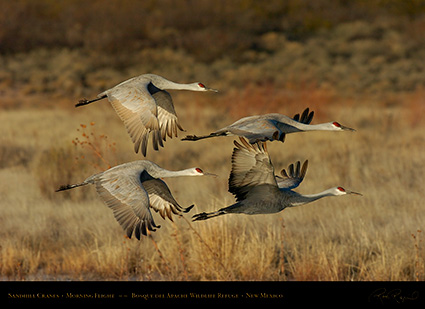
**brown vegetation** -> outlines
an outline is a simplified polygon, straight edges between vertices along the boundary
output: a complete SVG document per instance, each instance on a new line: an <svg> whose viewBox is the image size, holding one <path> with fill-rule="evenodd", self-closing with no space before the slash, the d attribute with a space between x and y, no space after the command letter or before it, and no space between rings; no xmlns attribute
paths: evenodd
<svg viewBox="0 0 425 309"><path fill-rule="evenodd" d="M424 281L425 275L423 172L425 142L423 116L425 107L424 12L419 1L301 1L267 1L261 6L255 1L126 1L23 1L0 1L0 121L2 130L0 153L0 277L5 280L412 280ZM187 134L207 134L246 115L271 112L293 115L308 107L315 111L314 123L336 120L358 131L354 133L317 132L289 135L285 143L270 143L268 148L274 165L278 170L297 160L309 159L310 165L305 180L297 190L303 193L317 192L332 186L339 185L364 193L363 198L350 196L326 199L274 215L228 215L202 222L190 222L190 213L172 222L155 219L162 227L141 241L127 239L108 208L99 200L92 186L59 193L53 191L63 184L79 182L96 172L117 164L143 158L136 155L123 125L106 101L75 109L74 104L83 97L89 98L127 78L147 72L156 73L181 82L201 81L221 91L215 94L172 92L176 109ZM168 169L178 169L196 166L218 174L219 178L166 180L177 200L184 206L196 204L191 214L213 210L233 203L234 198L227 190L233 139L228 136L197 142L185 142L171 138L159 152L150 151L147 158Z"/></svg>

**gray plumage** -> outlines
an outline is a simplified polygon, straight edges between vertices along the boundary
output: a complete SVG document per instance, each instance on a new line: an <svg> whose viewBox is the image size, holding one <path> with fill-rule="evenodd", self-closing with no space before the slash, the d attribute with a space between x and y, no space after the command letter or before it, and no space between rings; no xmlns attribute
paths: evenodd
<svg viewBox="0 0 425 309"><path fill-rule="evenodd" d="M280 212L287 207L302 205L316 200L326 196L336 196L348 194L361 194L347 190L340 187L335 187L316 194L308 195L303 195L291 190L297 187L303 180L306 174L308 163L306 160L302 166L298 161L295 167L291 164L287 170L281 170L281 176L276 176L264 141L253 144L248 143L246 139L240 138L241 143L234 142L235 146L232 157L232 169L229 178L229 192L233 194L236 198L236 203L213 212L209 213L200 213L193 216L194 221L207 219L221 215L233 213L256 214L267 214Z"/></svg>
<svg viewBox="0 0 425 309"><path fill-rule="evenodd" d="M152 143L154 150L158 150L160 145L162 147L167 135L171 138L178 135L178 130L184 131L178 120L174 107L171 95L165 89L200 91L216 91L198 82L187 84L176 83L154 74L144 74L125 81L119 84L114 87L99 94L96 99L90 100L80 100L76 107L89 104L105 98L107 98L124 124L134 144L134 149L136 153L140 150L145 157L147 153L147 146L150 134L152 137Z"/></svg>
<svg viewBox="0 0 425 309"><path fill-rule="evenodd" d="M162 218L168 217L172 221L172 214L181 215L181 213L190 211L193 205L186 208L180 206L174 198L165 182L159 178L168 177L214 175L204 172L199 168L192 168L179 171L170 171L162 168L150 161L144 160L140 160L119 165L111 168L103 172L88 177L84 182L77 184L61 186L57 191L66 190L90 184L94 184L99 195L104 202L113 212L115 218L125 231L127 236L131 238L133 231L137 239L142 235L147 235L147 230L155 232L155 228L160 228L155 223L150 209L152 209L160 214Z"/></svg>
<svg viewBox="0 0 425 309"><path fill-rule="evenodd" d="M292 118L281 114L275 113L245 117L237 121L230 125L204 136L189 135L181 140L194 141L202 139L220 136L236 136L245 137L252 144L258 142L273 141L278 140L284 142L286 134L308 131L340 131L344 130L355 131L353 129L343 126L337 122L331 122L319 124L310 124L315 113L306 108L301 115L297 114Z"/></svg>

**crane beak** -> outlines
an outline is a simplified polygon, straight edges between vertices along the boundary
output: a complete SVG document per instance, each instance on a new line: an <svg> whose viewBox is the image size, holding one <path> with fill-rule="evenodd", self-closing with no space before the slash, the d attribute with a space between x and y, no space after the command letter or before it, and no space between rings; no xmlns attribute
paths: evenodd
<svg viewBox="0 0 425 309"><path fill-rule="evenodd" d="M203 171L203 175L206 176L218 177L218 175L212 173L204 172Z"/></svg>
<svg viewBox="0 0 425 309"><path fill-rule="evenodd" d="M341 129L347 131L351 131L355 132L356 130L352 128L351 128L341 125Z"/></svg>
<svg viewBox="0 0 425 309"><path fill-rule="evenodd" d="M217 94L218 90L211 88L206 87L204 88L208 91L216 92Z"/></svg>
<svg viewBox="0 0 425 309"><path fill-rule="evenodd" d="M362 194L357 192L346 190L347 195L348 194L352 194L356 195L363 196Z"/></svg>

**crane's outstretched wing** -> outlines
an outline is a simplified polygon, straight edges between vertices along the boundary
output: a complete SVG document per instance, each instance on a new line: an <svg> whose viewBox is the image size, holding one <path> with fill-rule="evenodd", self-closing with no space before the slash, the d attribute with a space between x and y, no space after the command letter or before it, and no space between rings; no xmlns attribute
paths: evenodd
<svg viewBox="0 0 425 309"><path fill-rule="evenodd" d="M231 134L247 138L250 144L254 144L258 142L264 142L269 140L272 141L280 138L279 136L285 137L284 136L274 120L266 117L260 116L252 116L243 118L231 125L226 128Z"/></svg>
<svg viewBox="0 0 425 309"><path fill-rule="evenodd" d="M294 115L293 120L297 121L304 124L310 124L312 120L314 115L314 111L309 112L309 108L306 108L301 115L299 114Z"/></svg>
<svg viewBox="0 0 425 309"><path fill-rule="evenodd" d="M276 175L276 180L279 188L286 189L292 189L298 187L305 177L308 165L308 160L306 160L303 164L301 169L300 166L300 161L296 161L296 166L294 169L294 164L290 164L288 167L288 172L284 169L282 169L281 173L282 177Z"/></svg>
<svg viewBox="0 0 425 309"><path fill-rule="evenodd" d="M112 209L115 218L124 230L130 239L134 231L134 234L138 240L141 234L147 235L147 230L153 231L160 226L155 225L152 215L149 209L149 197L147 192L143 187L139 176L123 173L112 169L100 174L96 182L95 180L97 192L108 207Z"/></svg>
<svg viewBox="0 0 425 309"><path fill-rule="evenodd" d="M272 164L266 148L266 143L249 144L244 138L240 137L241 144L236 141L234 141L236 148L234 148L232 158L232 168L229 179L229 192L235 195L237 201L245 200L249 193L255 191L255 188L270 186L277 188L277 184L275 178L273 165Z"/></svg>
<svg viewBox="0 0 425 309"><path fill-rule="evenodd" d="M154 93L153 96L157 104L158 108L158 119L161 133L160 138L165 141L167 134L171 139L173 136L178 137L178 130L184 131L179 122L174 107L171 95L165 90L161 90Z"/></svg>
<svg viewBox="0 0 425 309"><path fill-rule="evenodd" d="M158 212L164 220L166 215L173 222L172 213L179 215L182 212L189 212L193 205L186 208L181 207L173 197L168 187L165 182L159 179L152 179L141 182L143 186L148 193L150 206L157 212Z"/></svg>
<svg viewBox="0 0 425 309"><path fill-rule="evenodd" d="M167 91L159 89L152 84L147 78L146 81L139 78L137 80L125 82L103 93L107 95L109 100L117 113L126 126L128 132L131 137L134 144L134 149L136 153L141 150L143 155L146 156L149 137L152 134L152 143L154 150L158 150L159 146L163 147L163 143L166 139L166 134L170 137L177 136L177 129L184 131L178 121L171 96Z"/></svg>
<svg viewBox="0 0 425 309"><path fill-rule="evenodd" d="M158 114L157 107L157 103L148 90L149 80L144 83L135 85L134 82L128 81L98 95L106 94L111 104L120 118L124 123L131 138L134 144L134 149L136 153L141 149L144 156L146 156L146 149L150 131L157 132L158 136L160 127L157 116Z"/></svg>

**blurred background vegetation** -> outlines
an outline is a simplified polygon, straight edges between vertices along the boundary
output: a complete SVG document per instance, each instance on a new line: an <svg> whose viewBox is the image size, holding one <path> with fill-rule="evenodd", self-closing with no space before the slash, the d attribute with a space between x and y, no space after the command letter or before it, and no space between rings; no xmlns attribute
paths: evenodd
<svg viewBox="0 0 425 309"><path fill-rule="evenodd" d="M39 280L47 279L226 280L425 280L425 250L422 235L425 219L423 196L425 149L423 116L425 112L425 1L415 0L210 0L90 0L0 0L0 202L0 279ZM329 199L310 206L297 207L272 216L231 216L191 225L189 221L165 222L153 236L162 252L160 257L151 242L125 239L121 229L92 187L58 194L53 191L62 184L80 182L93 173L121 163L143 158L133 153L131 139L110 105L105 102L75 109L74 104L83 97L90 98L126 79L145 73L155 73L181 83L199 81L220 91L213 94L176 91L172 93L178 115L188 134L207 134L246 115L275 112L291 116L309 107L315 111L314 124L335 120L358 130L353 134L311 133L288 137L284 144L270 143L269 149L274 165L279 170L298 160L309 159L311 163L300 193L319 192L329 186L342 185L365 194L362 198ZM181 205L196 205L195 211L211 211L233 203L235 198L226 190L233 146L231 137L191 143L180 141L181 134L158 152L149 149L147 158L168 169L181 169L196 165L221 176L216 179L174 181L170 178L167 183Z"/></svg>
<svg viewBox="0 0 425 309"><path fill-rule="evenodd" d="M379 95L418 90L425 85L425 0L354 0L317 1L297 0L271 0L267 1L241 0L228 1L186 0L119 0L103 1L61 0L22 0L14 1L0 0L0 90L14 88L29 93L56 93L79 96L101 90L129 77L148 72L167 74L168 78L182 81L205 80L226 91L248 85L270 85L285 89L310 88L333 91L340 95Z"/></svg>

